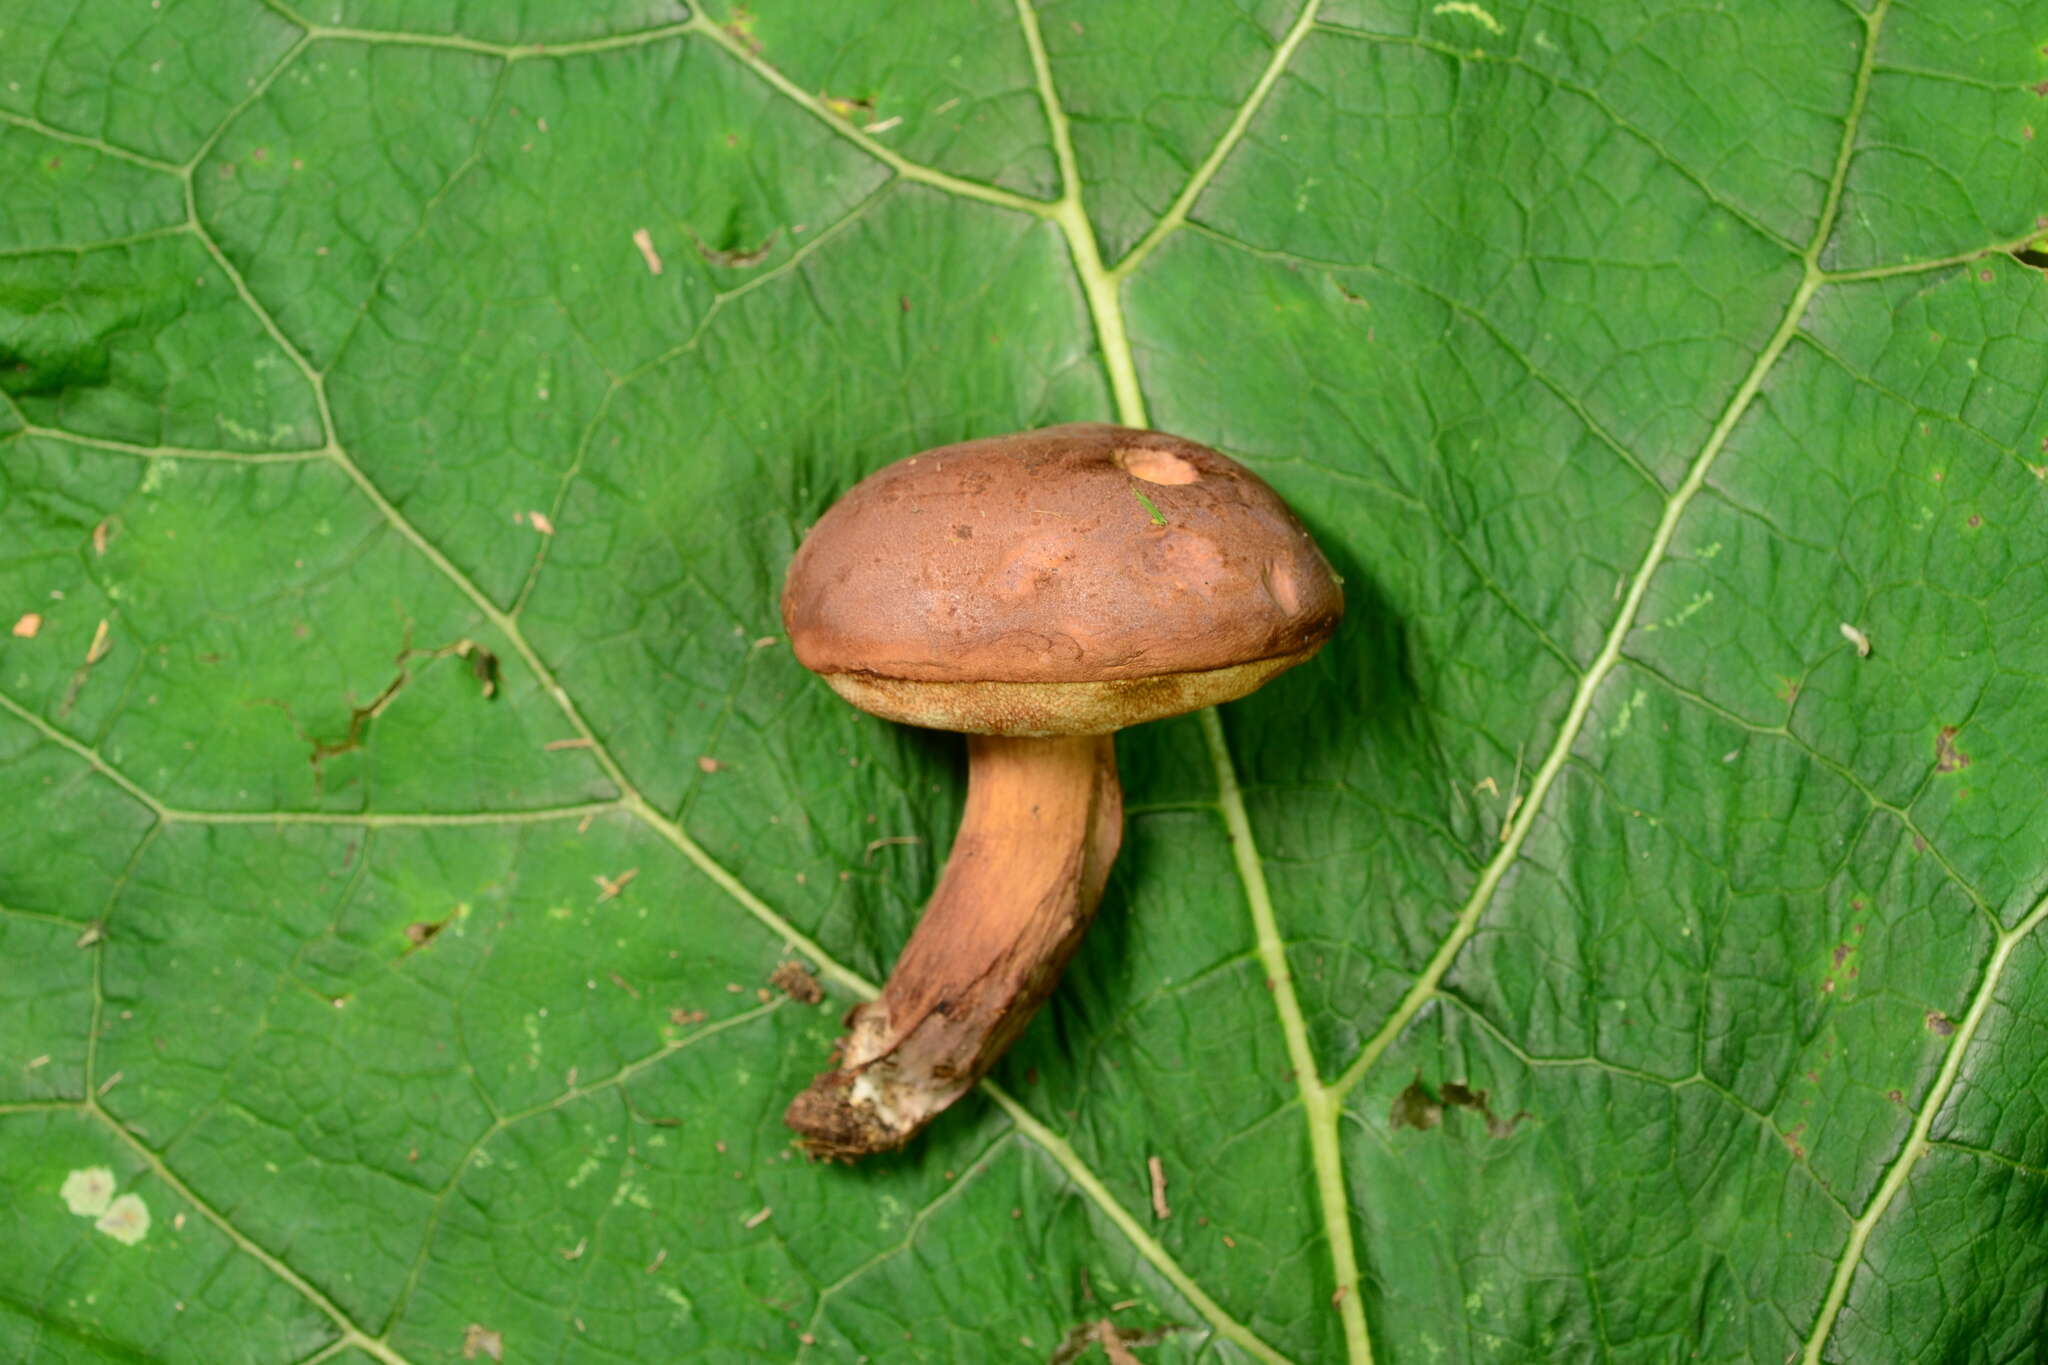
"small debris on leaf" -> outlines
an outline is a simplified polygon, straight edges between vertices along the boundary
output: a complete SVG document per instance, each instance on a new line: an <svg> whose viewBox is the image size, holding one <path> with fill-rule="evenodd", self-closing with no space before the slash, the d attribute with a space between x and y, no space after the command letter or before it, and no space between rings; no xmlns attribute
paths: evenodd
<svg viewBox="0 0 2048 1365"><path fill-rule="evenodd" d="M550 517L541 511L535 510L528 514L529 520L534 529L544 535L553 535L555 529Z"/></svg>
<svg viewBox="0 0 2048 1365"><path fill-rule="evenodd" d="M80 949L88 948L101 941L105 936L102 924L98 921L93 921L83 930L74 941L74 947Z"/></svg>
<svg viewBox="0 0 2048 1365"><path fill-rule="evenodd" d="M784 992L787 996L801 1004L816 1004L823 1000L824 992L816 977L800 961L786 960L779 964L769 978L770 984Z"/></svg>
<svg viewBox="0 0 2048 1365"><path fill-rule="evenodd" d="M653 244L650 232L646 228L635 229L632 235L632 241L640 253L651 275L660 276L663 272L663 263Z"/></svg>
<svg viewBox="0 0 2048 1365"><path fill-rule="evenodd" d="M708 755L700 755L696 761L698 767L703 773L712 774L720 771L722 765L719 760Z"/></svg>
<svg viewBox="0 0 2048 1365"><path fill-rule="evenodd" d="M593 747L593 741L587 737L575 737L550 741L543 745L544 751L550 752L574 749L585 749Z"/></svg>
<svg viewBox="0 0 2048 1365"><path fill-rule="evenodd" d="M1937 760L1935 769L1939 773L1952 773L1969 766L1972 760L1955 745L1955 738L1959 731L1959 726L1944 726L1938 731L1936 747Z"/></svg>
<svg viewBox="0 0 2048 1365"><path fill-rule="evenodd" d="M1868 635L1846 621L1839 625L1840 634L1853 645L1859 658L1869 658L1872 648Z"/></svg>
<svg viewBox="0 0 2048 1365"><path fill-rule="evenodd" d="M1152 1208L1156 1218L1162 1221L1171 1218L1171 1212L1167 1199L1167 1179L1161 1158L1157 1154L1148 1156L1147 1166L1150 1179Z"/></svg>
<svg viewBox="0 0 2048 1365"><path fill-rule="evenodd" d="M1931 1032L1944 1037L1952 1036L1956 1029L1955 1023L1940 1011L1930 1010L1925 1015L1926 1026Z"/></svg>
<svg viewBox="0 0 2048 1365"><path fill-rule="evenodd" d="M768 1220L772 1215L772 1207L766 1207L744 1220L743 1227L749 1230L755 1229Z"/></svg>
<svg viewBox="0 0 2048 1365"><path fill-rule="evenodd" d="M686 1009L678 1007L671 1010L669 1014L669 1023L679 1027L688 1027L704 1022L708 1016L704 1011Z"/></svg>
<svg viewBox="0 0 2048 1365"><path fill-rule="evenodd" d="M19 617L12 627L12 635L17 638L33 638L39 631L44 619L40 613L30 612Z"/></svg>
<svg viewBox="0 0 2048 1365"><path fill-rule="evenodd" d="M633 867L613 878L608 878L600 874L592 878L600 888L600 894L597 899L599 904L619 896L627 885L639 875L639 868Z"/></svg>
<svg viewBox="0 0 2048 1365"><path fill-rule="evenodd" d="M109 622L104 618L99 621L93 638L90 644L84 661L85 667L89 668L101 660L111 648Z"/></svg>

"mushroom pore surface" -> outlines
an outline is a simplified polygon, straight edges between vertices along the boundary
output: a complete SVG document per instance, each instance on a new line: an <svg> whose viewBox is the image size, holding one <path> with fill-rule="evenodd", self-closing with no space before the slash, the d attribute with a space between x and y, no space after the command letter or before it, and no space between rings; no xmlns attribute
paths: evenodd
<svg viewBox="0 0 2048 1365"><path fill-rule="evenodd" d="M887 466L848 491L813 528L791 565L782 610L797 658L857 705L891 718L930 727L1007 734L1097 733L1237 697L1317 650L1342 615L1342 590L1305 528L1263 480L1217 451L1164 433L1100 424L1075 424L933 449Z"/></svg>

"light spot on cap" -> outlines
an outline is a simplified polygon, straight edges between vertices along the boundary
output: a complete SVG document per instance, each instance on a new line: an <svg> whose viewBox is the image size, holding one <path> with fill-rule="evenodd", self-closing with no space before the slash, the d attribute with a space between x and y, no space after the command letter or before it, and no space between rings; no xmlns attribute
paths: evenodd
<svg viewBox="0 0 2048 1365"><path fill-rule="evenodd" d="M1151 483L1163 485L1185 485L1198 481L1201 472L1189 461L1171 452L1142 448L1130 448L1117 451L1116 457L1121 466L1134 477Z"/></svg>
<svg viewBox="0 0 2048 1365"><path fill-rule="evenodd" d="M1292 565L1288 563L1275 561L1268 564L1264 578L1264 584L1269 595L1285 614L1291 617L1298 613L1301 605L1300 586Z"/></svg>

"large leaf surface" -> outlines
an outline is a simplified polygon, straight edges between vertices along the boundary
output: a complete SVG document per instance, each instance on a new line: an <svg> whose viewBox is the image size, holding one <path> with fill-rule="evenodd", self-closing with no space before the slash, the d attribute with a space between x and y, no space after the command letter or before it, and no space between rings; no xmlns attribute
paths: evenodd
<svg viewBox="0 0 2048 1365"><path fill-rule="evenodd" d="M0 1356L41 1361L1066 1360L1124 1338L1142 1360L2034 1360L2048 1304L2048 723L2048 288L2017 248L2048 215L2048 20L2031 0L1167 3L606 4L0 2L0 657ZM863 473L922 446L1063 420L1109 418L1179 430L1249 461L1303 512L1347 580L1352 616L1324 655L1242 704L1121 737L1131 819L1103 914L1057 997L990 1085L900 1158L839 1170L796 1159L778 1115L907 934L945 850L963 791L958 744L856 716L796 666L778 632L776 587L803 528ZM829 998L803 1006L765 985L786 956L817 969Z"/></svg>

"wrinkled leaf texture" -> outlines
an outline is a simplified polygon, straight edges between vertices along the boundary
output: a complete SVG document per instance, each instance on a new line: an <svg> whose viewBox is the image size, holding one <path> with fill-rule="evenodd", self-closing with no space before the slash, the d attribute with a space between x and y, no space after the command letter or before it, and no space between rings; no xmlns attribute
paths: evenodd
<svg viewBox="0 0 2048 1365"><path fill-rule="evenodd" d="M0 1357L40 1361L1047 1360L1129 1350L1145 1361L2036 1361L2048 1270L2048 620L2048 287L2027 242L2048 222L2048 13L2032 0L965 1L944 5L393 0L4 0L0 14L0 884ZM1324 655L1240 704L1120 737L1131 818L1102 916L1058 995L991 1084L900 1158L829 1169L793 1157L778 1114L907 934L947 847L964 785L958 743L853 714L791 660L774 602L803 528L864 472L924 446L1075 418L1157 424L1247 460L1302 512L1347 580L1352 615ZM66 1175L102 1166L151 1216L127 1242L66 1206ZM765 984L787 957L815 968L829 998L803 1006Z"/></svg>

